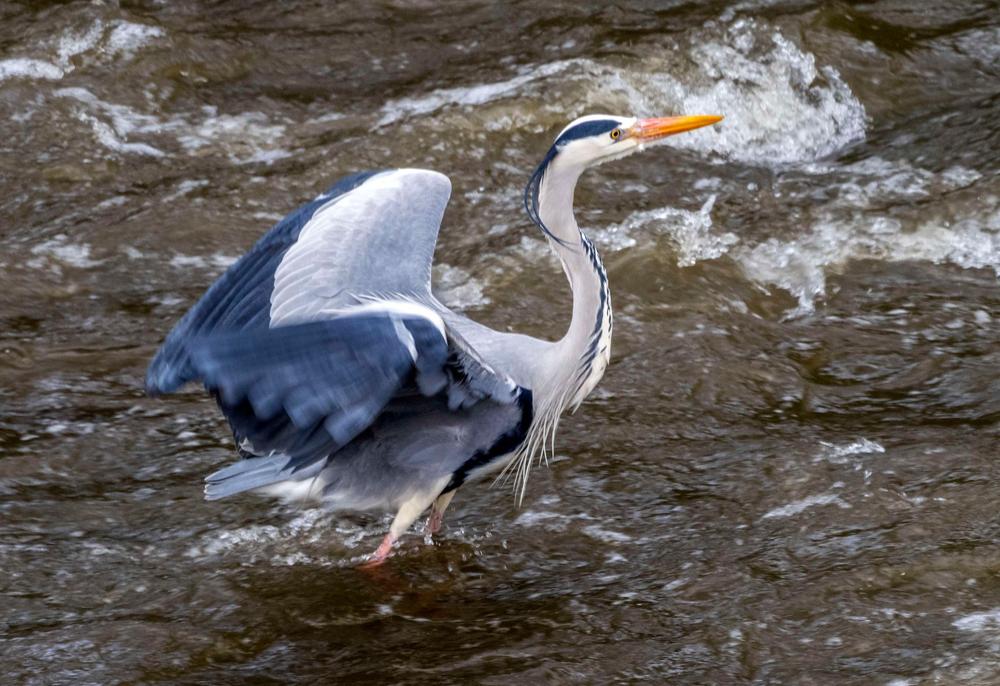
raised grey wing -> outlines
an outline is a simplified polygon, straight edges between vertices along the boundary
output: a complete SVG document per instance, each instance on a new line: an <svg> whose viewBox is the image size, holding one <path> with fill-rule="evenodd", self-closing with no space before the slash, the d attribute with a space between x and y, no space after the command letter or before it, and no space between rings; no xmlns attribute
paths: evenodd
<svg viewBox="0 0 1000 686"><path fill-rule="evenodd" d="M221 278L175 328L150 366L146 385L152 393L168 392L199 378L216 397L244 454L254 456L208 477L207 496L220 497L291 478L307 478L371 432L388 405L396 427L400 416L432 410L443 424L462 424L460 416L476 426L457 446L446 431L413 456L420 463L454 472L453 461L462 459L457 479L522 439L532 411L530 390L518 387L506 373L496 371L458 335L452 336L433 307L437 304L430 292L431 264L439 226L450 192L450 183L444 175L422 170L398 170L352 176L281 222ZM442 457L448 448L455 454L447 460Z"/></svg>
<svg viewBox="0 0 1000 686"><path fill-rule="evenodd" d="M437 172L415 169L399 169L375 175L353 190L338 197L316 211L301 231L296 242L284 255L275 273L270 312L271 327L327 318L335 315L351 301L351 295L409 295L422 299L430 296L431 265L440 223L450 195L451 185L447 177Z"/></svg>
<svg viewBox="0 0 1000 686"><path fill-rule="evenodd" d="M256 331L277 325L271 314L281 272L279 303L311 313L288 322L322 319L316 313L331 306L353 302L350 294L396 291L422 296L429 291L430 269L440 221L450 193L450 183L445 176L431 171L407 169L359 173L340 180L327 192L288 215L256 243L253 248L220 277L174 327L152 361L147 372L147 391L153 394L171 392L196 377L185 346L193 337L241 331ZM310 247L300 247L307 240Z"/></svg>
<svg viewBox="0 0 1000 686"><path fill-rule="evenodd" d="M286 252L297 242L300 232L318 210L328 205L332 200L352 191L373 177L386 172L367 171L342 178L323 194L287 215L258 240L252 248L218 278L172 329L150 364L146 381L147 391L153 394L172 392L195 377L186 349L187 342L194 337L226 332L268 329L270 322L270 300L273 289L275 272Z"/></svg>

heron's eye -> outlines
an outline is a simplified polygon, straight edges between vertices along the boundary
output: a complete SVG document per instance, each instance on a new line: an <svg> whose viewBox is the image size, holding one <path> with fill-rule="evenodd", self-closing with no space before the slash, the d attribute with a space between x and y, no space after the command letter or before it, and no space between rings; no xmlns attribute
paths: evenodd
<svg viewBox="0 0 1000 686"><path fill-rule="evenodd" d="M610 132L610 136L612 140L617 140L621 137L622 133L620 129L619 128L615 128Z"/></svg>

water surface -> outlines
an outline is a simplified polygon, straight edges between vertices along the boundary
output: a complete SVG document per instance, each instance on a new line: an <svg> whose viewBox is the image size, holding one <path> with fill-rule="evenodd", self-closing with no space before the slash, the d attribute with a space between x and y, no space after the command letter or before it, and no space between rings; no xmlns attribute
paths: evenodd
<svg viewBox="0 0 1000 686"><path fill-rule="evenodd" d="M83 3L0 7L0 563L0 654L9 683L359 683L986 684L1000 683L1000 528L995 487L1000 390L1000 11L996 3L788 2L587 4L315 3ZM616 308L614 351L604 382L578 413L562 422L554 463L535 472L520 510L507 489L463 488L435 542L410 534L395 558L374 576L353 568L384 534L388 518L288 508L253 496L206 504L200 479L234 457L224 421L198 389L155 402L141 393L145 365L166 332L210 282L276 220L350 171L416 165L448 173L455 187L437 254L436 282L446 301L495 327L558 338L570 312L564 276L520 208L520 190L554 135L574 116L603 111L625 114L723 113L723 124L587 174L577 192L578 219L605 254Z"/></svg>

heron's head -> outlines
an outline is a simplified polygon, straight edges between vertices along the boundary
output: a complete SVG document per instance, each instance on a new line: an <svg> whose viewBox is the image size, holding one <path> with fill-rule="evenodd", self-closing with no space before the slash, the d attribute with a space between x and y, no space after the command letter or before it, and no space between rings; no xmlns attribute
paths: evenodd
<svg viewBox="0 0 1000 686"><path fill-rule="evenodd" d="M576 166L582 169L626 156L641 150L646 146L676 134L710 125L720 121L723 117L715 115L696 115L639 119L632 117L622 117L610 115L588 115L575 120L563 129L557 137L550 153L552 162L558 161L559 166Z"/></svg>
<svg viewBox="0 0 1000 686"><path fill-rule="evenodd" d="M525 208L532 219L549 237L554 237L542 219L541 200L543 181L549 180L549 188L557 187L568 193L571 201L573 188L579 176L586 168L629 155L673 135L713 124L724 118L717 115L695 115L641 119L608 115L588 115L575 120L563 129L531 178L525 191Z"/></svg>

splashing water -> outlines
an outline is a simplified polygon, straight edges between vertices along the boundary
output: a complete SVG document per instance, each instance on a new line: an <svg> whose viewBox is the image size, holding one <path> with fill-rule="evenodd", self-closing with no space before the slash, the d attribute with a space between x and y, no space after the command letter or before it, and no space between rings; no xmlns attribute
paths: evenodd
<svg viewBox="0 0 1000 686"><path fill-rule="evenodd" d="M625 221L602 230L595 234L595 239L601 246L613 251L635 247L639 242L639 236L663 235L669 237L677 252L677 265L686 268L704 260L716 259L726 254L730 248L739 242L738 237L728 232L719 234L712 232L711 212L717 196L712 194L698 210L694 211L668 207L636 212L630 215Z"/></svg>
<svg viewBox="0 0 1000 686"><path fill-rule="evenodd" d="M456 108L471 115L474 108L501 101L508 105L489 119L493 127L509 128L524 126L523 117L512 113L529 101L553 101L552 107L536 113L548 130L568 114L579 115L596 111L630 112L638 116L655 116L673 113L725 113L726 121L715 127L668 139L668 144L681 148L717 153L727 158L766 166L816 160L865 136L865 109L832 67L818 67L814 58L762 22L741 19L721 27L715 26L693 34L683 46L666 45L638 63L624 65L581 58L522 68L514 78L485 85L440 89L423 96L392 101L383 108L380 125L406 118L436 114Z"/></svg>

